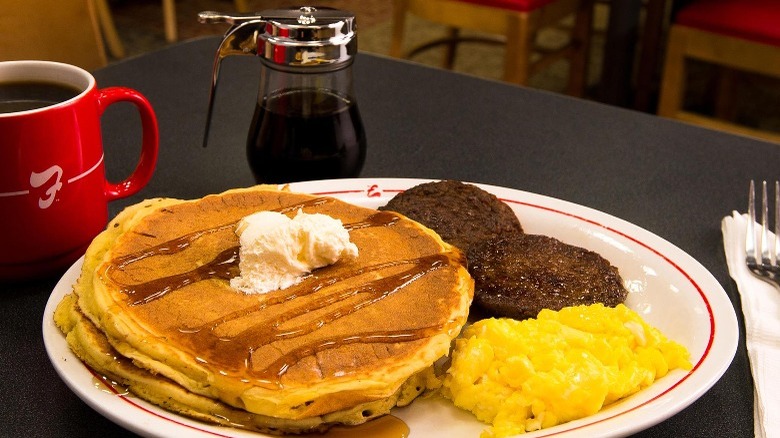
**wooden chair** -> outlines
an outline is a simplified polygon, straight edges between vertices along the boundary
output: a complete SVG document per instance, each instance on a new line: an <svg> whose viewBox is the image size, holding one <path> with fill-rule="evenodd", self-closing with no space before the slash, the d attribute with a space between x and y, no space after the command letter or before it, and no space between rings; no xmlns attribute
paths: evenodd
<svg viewBox="0 0 780 438"><path fill-rule="evenodd" d="M123 58L125 55L125 50L115 26L108 2L108 0L94 0L96 8L101 31L109 52L114 58L119 59Z"/></svg>
<svg viewBox="0 0 780 438"><path fill-rule="evenodd" d="M394 0L393 24L390 56L405 57L440 44L447 44L448 50L444 68L451 68L454 59L456 43L463 41L473 41L475 38L460 38L460 28L496 35L497 38L478 38L483 42L500 42L506 45L503 80L526 86L530 76L563 57L570 57L571 67L567 93L578 96L584 93L589 41L594 0ZM449 26L449 36L423 45L406 54L402 53L406 15L412 14L428 21ZM539 61L532 61L535 39L539 30L551 26L558 26L563 19L572 15L576 17L570 44L560 50L549 53L542 52Z"/></svg>
<svg viewBox="0 0 780 438"><path fill-rule="evenodd" d="M168 42L174 42L178 40L176 11L175 4L175 0L162 0L163 13L165 37ZM236 11L241 12L245 12L249 10L247 0L234 0Z"/></svg>
<svg viewBox="0 0 780 438"><path fill-rule="evenodd" d="M106 65L107 59L98 23L97 12L93 0L4 0L3 11L0 16L0 60L38 59L63 62L79 66L87 70L92 70Z"/></svg>
<svg viewBox="0 0 780 438"><path fill-rule="evenodd" d="M677 119L711 128L780 142L780 134L744 126L723 118L730 109L730 99L733 89L734 71L754 73L780 79L780 3L776 0L696 0L679 11L670 30L665 61L658 112L660 116ZM688 111L683 108L687 75L686 62L689 58L721 66L723 75L717 97L715 117L705 116ZM780 112L780 104L765 110Z"/></svg>
<svg viewBox="0 0 780 438"><path fill-rule="evenodd" d="M125 50L117 31L113 20L107 0L95 0L96 2L101 27L108 49L112 56L118 59L125 56ZM175 0L162 0L162 7L164 31L166 41L170 42L174 42L178 40L178 30ZM239 12L245 12L249 10L248 0L234 0L235 9Z"/></svg>

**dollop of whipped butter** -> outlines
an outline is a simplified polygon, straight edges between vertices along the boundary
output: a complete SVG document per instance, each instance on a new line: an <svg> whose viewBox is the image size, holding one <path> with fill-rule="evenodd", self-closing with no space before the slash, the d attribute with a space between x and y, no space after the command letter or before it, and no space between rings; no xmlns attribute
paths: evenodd
<svg viewBox="0 0 780 438"><path fill-rule="evenodd" d="M324 214L309 214L299 210L295 217L291 218L281 213L269 211L258 212L242 218L237 224L236 233L239 237L239 265L240 275L230 280L230 286L247 294L262 293L289 287L299 282L307 274L318 268L333 264L342 258L347 259L357 257L359 248L350 241L349 233L340 220Z"/></svg>

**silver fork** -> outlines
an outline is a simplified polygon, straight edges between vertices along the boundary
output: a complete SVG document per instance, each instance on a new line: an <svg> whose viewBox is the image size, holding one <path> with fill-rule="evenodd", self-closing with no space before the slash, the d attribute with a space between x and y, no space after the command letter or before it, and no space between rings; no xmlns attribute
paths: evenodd
<svg viewBox="0 0 780 438"><path fill-rule="evenodd" d="M762 187L761 221L757 237L756 223L756 210L755 187L754 181L750 180L748 213L749 217L745 241L746 257L747 266L757 277L780 287L780 237L780 182L775 181L774 212L774 237L770 239L769 213L767 183L763 180Z"/></svg>

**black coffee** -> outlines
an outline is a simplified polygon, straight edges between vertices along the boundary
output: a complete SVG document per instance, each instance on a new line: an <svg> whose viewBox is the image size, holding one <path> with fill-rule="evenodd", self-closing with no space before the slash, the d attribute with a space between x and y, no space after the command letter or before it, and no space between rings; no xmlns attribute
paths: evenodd
<svg viewBox="0 0 780 438"><path fill-rule="evenodd" d="M15 81L11 82L0 82L0 113L7 113L37 109L63 102L76 96L82 92L82 90L72 85L53 82L39 81Z"/></svg>

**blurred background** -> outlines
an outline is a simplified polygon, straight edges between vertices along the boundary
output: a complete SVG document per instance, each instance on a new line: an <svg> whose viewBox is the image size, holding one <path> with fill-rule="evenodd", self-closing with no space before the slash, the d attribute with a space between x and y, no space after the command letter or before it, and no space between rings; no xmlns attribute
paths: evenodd
<svg viewBox="0 0 780 438"><path fill-rule="evenodd" d="M9 3L0 14L0 60L25 58L32 40L42 33L64 40L82 28L99 35L98 52L104 52L101 59L85 61L86 68L92 69L193 38L223 34L229 26L198 24L197 13L201 11L255 11L300 5L300 1L278 0L26 0L2 0ZM648 0L590 0L589 33L583 74L585 79L582 97L643 112L654 113L658 111L669 29L679 10L696 1ZM775 78L771 74L740 71L697 60L686 60L681 110L694 116L688 122L699 123L698 116L725 118L731 123L746 126L748 131L734 131L780 142L780 71ZM358 46L360 51L384 55L391 54L394 14L398 7L416 2L406 0L320 0L311 4L349 10L356 14L358 25ZM457 35L468 40L459 44L451 68L462 73L495 80L505 80L504 66L507 46L500 43L486 44L472 40L501 39L477 29L464 30ZM412 13L404 13L402 53L408 53L412 48L431 40L454 36L448 26L430 21ZM531 74L524 85L557 93L571 93L567 87L572 65L567 58L562 58ZM540 52L566 44L576 23L574 15L546 29L534 37ZM409 60L442 69L447 59L447 44L412 55ZM780 65L780 56L764 60L768 64ZM42 60L58 56L50 52L39 55ZM514 3L541 4L546 2L524 0ZM43 30L34 30L34 22L42 22ZM81 11L72 10L75 4L81 4ZM627 9L627 4L637 5L634 11ZM470 4L481 2L477 0L461 0ZM486 0L487 4L502 3L496 0ZM44 23L53 16L57 23ZM480 15L472 20L479 25ZM717 125L711 125L717 129L728 129Z"/></svg>

